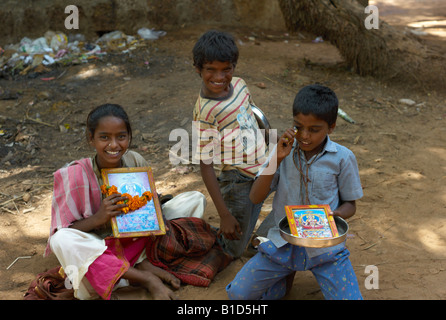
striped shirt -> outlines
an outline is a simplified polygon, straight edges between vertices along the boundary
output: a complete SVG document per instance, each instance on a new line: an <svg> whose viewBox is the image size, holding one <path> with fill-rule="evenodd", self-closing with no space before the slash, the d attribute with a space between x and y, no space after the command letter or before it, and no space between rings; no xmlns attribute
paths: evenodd
<svg viewBox="0 0 446 320"><path fill-rule="evenodd" d="M194 160L200 160L207 164L221 165L223 171L236 169L246 176L254 177L266 159L267 147L265 143L264 137L259 127L252 110L251 105L254 105L251 95L244 80L234 76L231 83L231 94L223 99L211 99L200 95L197 100L193 114L196 145L193 156Z"/></svg>

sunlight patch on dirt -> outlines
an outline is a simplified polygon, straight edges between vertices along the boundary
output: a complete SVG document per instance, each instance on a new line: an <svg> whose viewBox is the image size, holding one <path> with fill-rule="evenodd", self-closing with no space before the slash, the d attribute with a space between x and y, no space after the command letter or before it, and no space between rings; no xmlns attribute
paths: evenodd
<svg viewBox="0 0 446 320"><path fill-rule="evenodd" d="M446 242L444 236L440 235L445 231L436 230L439 232L432 230L432 225L429 225L419 228L417 232L420 242L431 252L441 254L445 252L446 246ZM438 220L435 224L441 224Z"/></svg>
<svg viewBox="0 0 446 320"><path fill-rule="evenodd" d="M442 148L428 148L428 152L429 151L445 160L446 160L446 149Z"/></svg>
<svg viewBox="0 0 446 320"><path fill-rule="evenodd" d="M74 77L76 79L86 79L92 77L101 75L102 76L107 75L122 76L123 74L119 67L113 65L101 68L98 68L94 65L89 65L89 66L80 70Z"/></svg>
<svg viewBox="0 0 446 320"><path fill-rule="evenodd" d="M369 168L365 169L361 169L360 168L359 173L361 177L366 176L371 176L377 174L379 170L376 168Z"/></svg>
<svg viewBox="0 0 446 320"><path fill-rule="evenodd" d="M442 37L446 37L446 20L423 20L425 21L420 21L409 23L408 26L413 28L422 29L427 33L437 36Z"/></svg>
<svg viewBox="0 0 446 320"><path fill-rule="evenodd" d="M427 178L422 174L418 172L411 170L406 170L399 176L402 177L404 179L415 180L419 180Z"/></svg>
<svg viewBox="0 0 446 320"><path fill-rule="evenodd" d="M423 36L429 35L446 38L446 20L444 20L446 12L446 3L442 0L428 0L424 1L412 0L370 0L369 4L378 6L380 17L389 24L403 25L413 30L410 31L416 35Z"/></svg>

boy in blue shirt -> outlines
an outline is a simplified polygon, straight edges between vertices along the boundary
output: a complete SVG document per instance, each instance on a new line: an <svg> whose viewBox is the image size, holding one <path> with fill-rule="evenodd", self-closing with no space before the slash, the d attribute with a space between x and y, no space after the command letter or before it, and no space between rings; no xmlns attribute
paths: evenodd
<svg viewBox="0 0 446 320"><path fill-rule="evenodd" d="M278 224L285 215L285 205L328 204L334 212L330 213L346 219L352 217L356 211L356 200L363 196L356 159L350 150L330 140L329 135L335 129L338 107L338 100L334 92L328 88L320 85L309 85L300 90L294 101L293 108L294 129L287 129L280 139L275 150L278 168L275 174L259 174L251 189L250 198L255 203L263 201L271 191L275 191L272 212L277 225L269 229L268 241L259 245L258 253L246 263L227 288L229 299L281 299L290 288L296 271L311 270L319 284L326 299L362 299L357 280L349 258L349 252L344 243L329 248L304 248L287 243L280 235Z"/></svg>

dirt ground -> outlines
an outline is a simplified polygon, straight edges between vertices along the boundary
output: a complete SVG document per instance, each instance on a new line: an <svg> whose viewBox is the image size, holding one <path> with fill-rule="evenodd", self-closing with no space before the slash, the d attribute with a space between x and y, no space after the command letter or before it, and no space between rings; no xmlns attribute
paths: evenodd
<svg viewBox="0 0 446 320"><path fill-rule="evenodd" d="M350 219L347 245L351 253L351 258L364 298L373 300L406 299L446 299L446 293L446 163L446 92L433 92L400 84L386 84L371 78L361 78L345 68L336 49L327 42L317 43L311 42L317 35L303 33L289 35L256 30L231 30L237 38L241 53L236 75L246 79L256 103L266 114L272 126L280 132L292 124L291 105L298 88L317 81L334 89L340 101L340 107L356 121L354 125L339 118L337 127L331 138L351 149L357 157L364 193L355 216ZM155 174L157 192L175 194L198 189L208 197L205 220L218 227L218 215L201 179L198 166L174 167L169 161L169 150L177 141L169 141L169 132L180 127L191 131L192 111L201 83L191 64L191 52L194 42L206 28L194 27L170 31L163 37L127 54L112 54L85 64L54 68L44 75L19 77L15 79L0 79L0 89L20 94L18 99L0 100L0 128L4 133L0 139L0 300L22 299L32 279L39 273L58 265L55 257L43 257L49 229L52 185L52 173L69 161L91 155L84 136L86 114L95 106L107 102L122 104L129 113L134 132L133 149L141 153L151 164ZM245 255L220 272L208 289L184 285L177 291L180 299L203 300L227 299L224 288L250 256ZM296 275L292 290L286 299L318 300L324 298L310 271ZM400 23L406 14L398 1L393 1L388 11L382 10L383 18ZM379 288L369 289L366 266L376 266L373 284ZM445 47L445 37L423 36ZM261 214L262 220L271 208L271 196L266 202ZM400 103L399 99L412 99L416 104L411 106ZM431 10L445 19L446 10L439 11L432 6ZM141 294L130 293L122 298L142 298ZM419 16L411 15L414 21L423 20ZM432 19L432 15L425 13L424 20ZM49 77L56 77L51 81L41 80Z"/></svg>

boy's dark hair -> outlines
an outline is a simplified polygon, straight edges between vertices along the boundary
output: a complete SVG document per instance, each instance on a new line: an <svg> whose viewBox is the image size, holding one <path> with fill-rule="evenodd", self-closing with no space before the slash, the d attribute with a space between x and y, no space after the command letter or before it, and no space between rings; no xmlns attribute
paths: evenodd
<svg viewBox="0 0 446 320"><path fill-rule="evenodd" d="M330 88L317 84L309 85L301 89L296 96L293 105L293 117L300 113L306 115L311 114L322 120L326 121L330 126L336 123L338 110L338 100L336 95Z"/></svg>
<svg viewBox="0 0 446 320"><path fill-rule="evenodd" d="M239 50L232 35L225 32L214 30L210 30L203 34L196 43L193 49L193 65L200 70L202 69L204 63L216 61L225 62L229 61L235 66L237 63L239 55Z"/></svg>
<svg viewBox="0 0 446 320"><path fill-rule="evenodd" d="M121 106L117 104L104 104L99 106L98 106L92 110L89 114L87 118L87 122L86 124L87 128L86 132L87 140L88 142L92 136L93 137L100 120L104 117L111 116L119 118L124 121L128 133L130 137L130 143L132 138L132 131L129 119L127 114Z"/></svg>

